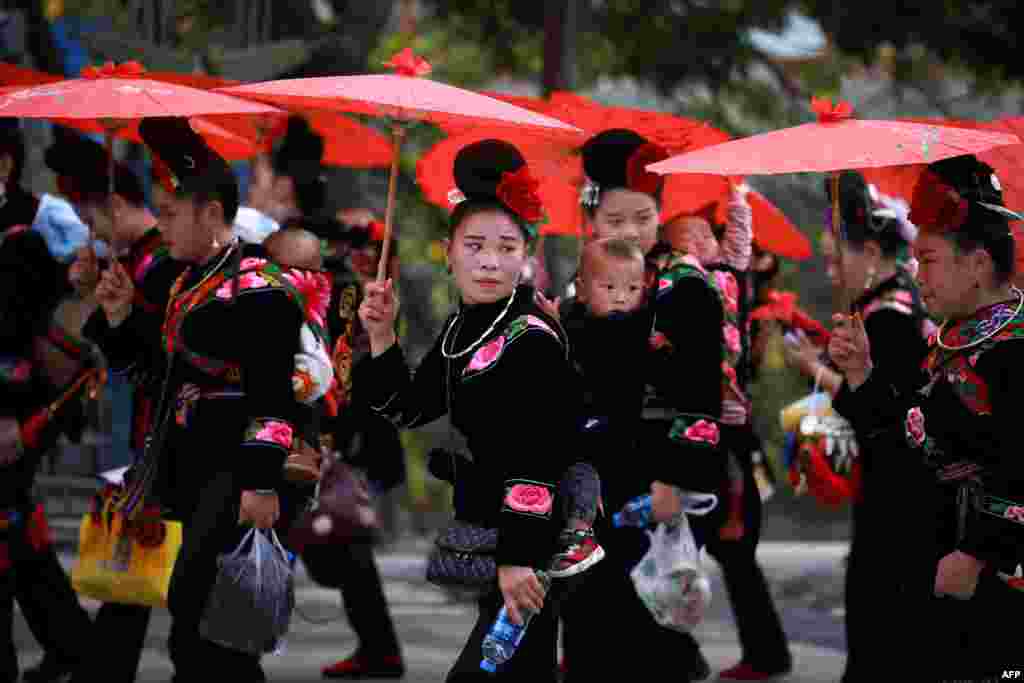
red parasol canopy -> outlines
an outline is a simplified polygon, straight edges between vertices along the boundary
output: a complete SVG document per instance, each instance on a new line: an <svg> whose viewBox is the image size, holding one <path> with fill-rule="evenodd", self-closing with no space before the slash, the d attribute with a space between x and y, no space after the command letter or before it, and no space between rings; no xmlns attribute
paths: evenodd
<svg viewBox="0 0 1024 683"><path fill-rule="evenodd" d="M1024 144L1020 143L994 148L976 155L982 161L990 165L995 171L1001 185L1005 204L1011 210L1024 212ZM924 163L886 168L866 169L862 171L867 182L874 184L882 193L903 198L909 202L921 173L925 167ZM986 131L992 131L1024 136L1024 117L1012 117L989 122L961 120L930 119L918 120L927 123ZM1024 225L1020 221L1011 223L1017 245L1017 273L1024 273Z"/></svg>
<svg viewBox="0 0 1024 683"><path fill-rule="evenodd" d="M407 48L395 56L386 65L394 70L395 74L326 77L280 80L221 89L225 93L294 108L350 112L407 121L424 121L440 125L455 121L463 125L499 124L511 127L531 127L552 137L578 134L578 130L564 122L473 92L423 78L431 72L430 65ZM377 279L383 281L390 249L399 146L405 130L397 124L392 127L396 147L392 162L385 225L385 233Z"/></svg>
<svg viewBox="0 0 1024 683"><path fill-rule="evenodd" d="M950 157L983 152L996 147L1021 142L1015 134L888 120L861 120L852 118L852 108L845 102L833 107L829 103L814 98L812 105L820 119L816 122L769 132L686 153L648 166L648 170L658 173L704 173L722 175L747 175L835 171L931 162Z"/></svg>
<svg viewBox="0 0 1024 683"><path fill-rule="evenodd" d="M541 183L539 191L550 221L540 229L543 234L579 235L584 223L583 211L579 203L579 193L585 181L579 150L587 139L603 131L615 128L629 128L672 153L714 144L730 139L727 134L703 122L660 112L604 105L576 93L559 91L544 99L492 94L496 98L569 123L581 130L579 134L552 140L539 140L531 130L468 130L456 122L441 126L452 136L432 147L421 159L417 169L417 179L428 200L443 208L452 208L447 194L455 188L452 169L455 156L462 147L482 139L499 137L520 149L534 174ZM695 180L686 187L687 196L679 198L682 204L702 206L717 199L723 179L705 175L706 186ZM663 218L680 214L663 212Z"/></svg>

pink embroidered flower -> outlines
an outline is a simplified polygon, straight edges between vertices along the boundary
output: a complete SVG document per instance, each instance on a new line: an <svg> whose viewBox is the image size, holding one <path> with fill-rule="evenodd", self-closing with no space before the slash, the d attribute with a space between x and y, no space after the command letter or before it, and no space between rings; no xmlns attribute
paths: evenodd
<svg viewBox="0 0 1024 683"><path fill-rule="evenodd" d="M260 268L268 262L267 259L252 257L248 257L241 260L240 265L240 270L247 270Z"/></svg>
<svg viewBox="0 0 1024 683"><path fill-rule="evenodd" d="M713 276L718 289L721 294L725 308L730 313L735 315L738 311L739 287L735 278L731 273L720 271L714 271Z"/></svg>
<svg viewBox="0 0 1024 683"><path fill-rule="evenodd" d="M477 371L487 368L495 362L501 354L505 344L505 336L499 336L478 349L474 354L466 368L466 372Z"/></svg>
<svg viewBox="0 0 1024 683"><path fill-rule="evenodd" d="M722 370L725 377L729 380L729 384L737 384L737 376L736 369L728 364L727 362L722 362Z"/></svg>
<svg viewBox="0 0 1024 683"><path fill-rule="evenodd" d="M154 261L154 256L152 252L146 254L138 263L133 274L133 279L137 282L141 281L142 277Z"/></svg>
<svg viewBox="0 0 1024 683"><path fill-rule="evenodd" d="M912 307L914 303L912 294L905 290L896 290L892 295L894 300L898 302Z"/></svg>
<svg viewBox="0 0 1024 683"><path fill-rule="evenodd" d="M238 279L239 283L239 290L265 287L269 285L269 283L261 274L254 272L249 272L240 275Z"/></svg>
<svg viewBox="0 0 1024 683"><path fill-rule="evenodd" d="M660 278L658 281L658 291L663 291L668 289L672 287L673 283L672 279L668 278Z"/></svg>
<svg viewBox="0 0 1024 683"><path fill-rule="evenodd" d="M284 422L278 421L266 421L260 430L255 434L255 440L263 441L276 444L287 448L291 448L293 437L293 431L291 426Z"/></svg>
<svg viewBox="0 0 1024 683"><path fill-rule="evenodd" d="M649 341L650 347L654 350L658 350L670 345L670 344L665 334L661 332L654 332L650 337Z"/></svg>
<svg viewBox="0 0 1024 683"><path fill-rule="evenodd" d="M1004 518L1013 521L1024 523L1024 506L1009 505L1004 512Z"/></svg>
<svg viewBox="0 0 1024 683"><path fill-rule="evenodd" d="M718 445L720 436L717 424L704 420L699 420L685 430L684 436L693 441L708 443L712 445Z"/></svg>
<svg viewBox="0 0 1024 683"><path fill-rule="evenodd" d="M330 282L324 274L315 272L296 269L289 269L283 273L284 278L290 282L299 292L305 300L305 313L308 318L322 327L324 326L331 293Z"/></svg>
<svg viewBox="0 0 1024 683"><path fill-rule="evenodd" d="M12 368L10 376L12 381L17 382L24 382L28 381L31 375L32 365L30 362L24 359L19 359Z"/></svg>
<svg viewBox="0 0 1024 683"><path fill-rule="evenodd" d="M971 367L975 367L980 357L980 353L976 352L977 353L972 354L968 357L968 361Z"/></svg>
<svg viewBox="0 0 1024 683"><path fill-rule="evenodd" d="M737 327L733 325L728 324L723 327L723 336L728 353L736 354L741 352L741 336Z"/></svg>
<svg viewBox="0 0 1024 683"><path fill-rule="evenodd" d="M924 443L926 438L925 425L925 419L922 410L918 407L914 407L909 410L906 417L905 427L906 437L911 446L920 447Z"/></svg>
<svg viewBox="0 0 1024 683"><path fill-rule="evenodd" d="M927 345L930 347L935 346L937 342L937 329L929 334L928 333L927 340Z"/></svg>
<svg viewBox="0 0 1024 683"><path fill-rule="evenodd" d="M514 511L543 515L548 515L552 507L552 496L546 487L528 484L516 484L509 488L505 498L505 504Z"/></svg>
<svg viewBox="0 0 1024 683"><path fill-rule="evenodd" d="M217 298L226 300L231 298L231 292L232 294L231 286L232 280L228 279L217 289L215 295Z"/></svg>

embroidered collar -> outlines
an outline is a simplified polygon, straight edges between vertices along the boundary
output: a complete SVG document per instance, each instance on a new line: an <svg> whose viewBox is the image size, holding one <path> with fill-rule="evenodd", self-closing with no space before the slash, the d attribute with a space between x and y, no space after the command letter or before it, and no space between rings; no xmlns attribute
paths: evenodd
<svg viewBox="0 0 1024 683"><path fill-rule="evenodd" d="M1013 328L1024 322L1024 312L1018 313L1019 301L1015 299L1011 301L1000 302L980 309L970 316L956 322L943 332L943 343L950 347L959 347L970 344L992 333L994 329L1001 327ZM995 338L999 338L1002 334L997 334ZM1017 325L1007 325L1015 322Z"/></svg>

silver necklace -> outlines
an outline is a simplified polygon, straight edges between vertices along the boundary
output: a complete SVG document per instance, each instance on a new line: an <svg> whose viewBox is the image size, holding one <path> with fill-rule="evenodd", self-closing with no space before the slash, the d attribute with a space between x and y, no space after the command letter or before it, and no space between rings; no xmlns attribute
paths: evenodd
<svg viewBox="0 0 1024 683"><path fill-rule="evenodd" d="M453 328L462 315L461 311L453 320L446 330L442 341L441 352L444 358L451 360L464 356L474 349L490 335L501 321L507 314L511 307L516 295L516 289L514 289L507 303L502 311L481 336L465 349L458 352L454 352L446 350L449 345L449 337Z"/></svg>
<svg viewBox="0 0 1024 683"><path fill-rule="evenodd" d="M991 338L1002 330L1019 316L1024 308L1024 292L1013 286L1011 290L1018 298L1018 302L1017 307L1013 315L1008 318L1001 324L980 338L961 346L948 346L942 342L942 338L945 326L948 321L944 321L939 327L936 337L936 343L942 349L948 351L958 351L974 347L983 343Z"/></svg>

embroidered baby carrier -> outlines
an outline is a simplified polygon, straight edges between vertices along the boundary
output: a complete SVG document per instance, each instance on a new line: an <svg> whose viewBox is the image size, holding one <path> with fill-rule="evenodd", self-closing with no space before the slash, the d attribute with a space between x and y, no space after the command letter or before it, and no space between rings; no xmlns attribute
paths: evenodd
<svg viewBox="0 0 1024 683"><path fill-rule="evenodd" d="M653 385L648 384L644 399L643 419L668 419L672 421L668 435L669 439L693 446L713 448L718 446L720 441L719 417L682 412L669 405ZM667 295L679 283L688 279L697 279L721 297L713 279L694 257L675 251L665 251L651 255L649 262L656 274L654 278L654 295L656 299ZM655 315L650 338L650 347L654 356L674 354L675 350L663 331L659 329L659 321Z"/></svg>

